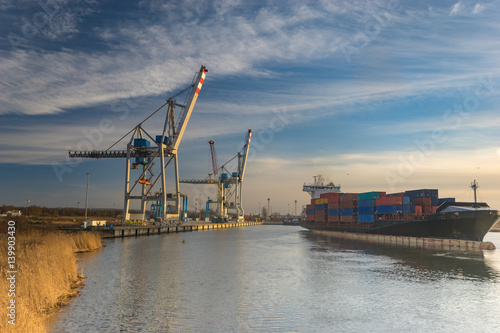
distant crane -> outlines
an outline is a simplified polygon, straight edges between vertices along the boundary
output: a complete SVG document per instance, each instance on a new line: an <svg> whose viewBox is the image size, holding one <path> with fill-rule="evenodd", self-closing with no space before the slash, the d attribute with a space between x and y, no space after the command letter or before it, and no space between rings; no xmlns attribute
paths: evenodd
<svg viewBox="0 0 500 333"><path fill-rule="evenodd" d="M252 131L253 130L249 129L246 137L244 146L240 152L220 167L217 166L217 158L215 152L214 143L211 139L209 142L211 151L214 174L217 178L213 182L211 179L195 180L180 180L181 183L200 184L215 184L217 187L217 200L213 201L209 199L207 202L207 219L208 217L208 209L210 203L217 203L217 208L213 222L228 222L228 210L234 210L238 221L244 220L244 210L242 204L242 191L245 172ZM226 166L237 157L237 170L234 172L228 172Z"/></svg>
<svg viewBox="0 0 500 333"><path fill-rule="evenodd" d="M185 218L187 207L187 196L181 194L179 187L179 176L177 152L182 138L206 76L207 69L202 65L190 85L183 90L171 97L159 108L106 150L102 151L69 151L69 158L126 158L126 167L124 201L124 217L123 222L129 221L131 216L129 211L131 200L140 200L142 221L144 222L148 201L154 202L154 215L162 222L168 221L174 224ZM144 123L166 106L168 106L161 135L156 135L155 140L143 127ZM167 168L173 162L174 167L175 187L175 193L167 194L166 175ZM130 135L126 150L110 150L117 144ZM134 182L130 182L131 170L139 169L140 174ZM154 175L155 160L159 160L158 177ZM183 105L179 103L175 98L186 93ZM180 203L182 196L184 205L182 211ZM175 205L167 205L167 201L173 201ZM159 188L155 190L157 183ZM134 157L135 161L131 162Z"/></svg>

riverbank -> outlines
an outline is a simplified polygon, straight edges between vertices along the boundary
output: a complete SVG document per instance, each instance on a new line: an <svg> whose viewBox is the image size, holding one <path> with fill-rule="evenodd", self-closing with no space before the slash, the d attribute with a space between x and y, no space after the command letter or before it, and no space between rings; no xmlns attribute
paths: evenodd
<svg viewBox="0 0 500 333"><path fill-rule="evenodd" d="M102 247L102 242L99 234L90 232L68 233L59 231L41 230L32 229L22 226L12 234L0 233L0 241L2 245L0 249L0 303L2 307L0 325L0 332L45 332L46 328L44 322L45 318L62 306L66 304L69 299L79 294L79 287L83 286L84 272L77 269L77 259L75 253L95 250ZM15 245L9 249L6 244L13 239L7 237L15 237ZM12 303L16 306L8 309ZM15 280L7 279L15 276Z"/></svg>

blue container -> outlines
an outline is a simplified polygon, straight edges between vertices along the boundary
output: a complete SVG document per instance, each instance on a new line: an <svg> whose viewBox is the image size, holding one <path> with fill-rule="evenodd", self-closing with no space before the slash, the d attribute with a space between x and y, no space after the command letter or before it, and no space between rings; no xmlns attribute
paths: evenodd
<svg viewBox="0 0 500 333"><path fill-rule="evenodd" d="M225 183L223 185L224 188L228 188L229 184Z"/></svg>
<svg viewBox="0 0 500 333"><path fill-rule="evenodd" d="M415 212L415 207L412 205L403 205L403 213L408 214L414 214Z"/></svg>
<svg viewBox="0 0 500 333"><path fill-rule="evenodd" d="M434 206L438 206L439 204L439 199L436 197L431 197L431 205Z"/></svg>
<svg viewBox="0 0 500 333"><path fill-rule="evenodd" d="M371 192L359 193L357 196L358 200L364 200L375 199L380 198L380 192L376 192L375 191Z"/></svg>
<svg viewBox="0 0 500 333"><path fill-rule="evenodd" d="M394 214L403 213L403 206L399 205L388 205L384 206L377 206L376 209L377 214Z"/></svg>
<svg viewBox="0 0 500 333"><path fill-rule="evenodd" d="M359 200L358 203L358 207L375 207L376 205L376 200L374 199L370 199L366 200Z"/></svg>
<svg viewBox="0 0 500 333"><path fill-rule="evenodd" d="M373 215L358 215L358 222L361 223L373 223L375 220L375 216Z"/></svg>
<svg viewBox="0 0 500 333"><path fill-rule="evenodd" d="M314 210L306 210L306 215L314 215Z"/></svg>
<svg viewBox="0 0 500 333"><path fill-rule="evenodd" d="M232 175L232 177L237 177L238 175L238 173L237 172L233 172Z"/></svg>
<svg viewBox="0 0 500 333"><path fill-rule="evenodd" d="M162 138L162 135L157 135L155 141L156 143L160 143ZM169 138L166 136L165 135L164 142L162 143L167 144L169 143Z"/></svg>
<svg viewBox="0 0 500 333"><path fill-rule="evenodd" d="M339 209L329 209L328 212L328 216L338 216L339 214Z"/></svg>
<svg viewBox="0 0 500 333"><path fill-rule="evenodd" d="M415 190L405 191L405 194L406 196L414 198L415 197L425 197L425 189L421 189L419 190Z"/></svg>
<svg viewBox="0 0 500 333"><path fill-rule="evenodd" d="M150 142L148 140L141 138L135 138L134 141L134 147L150 147Z"/></svg>
<svg viewBox="0 0 500 333"><path fill-rule="evenodd" d="M409 205L411 202L411 198L408 196L404 196L403 199L403 205Z"/></svg>
<svg viewBox="0 0 500 333"><path fill-rule="evenodd" d="M353 215L354 212L352 208L347 208L349 209L340 209L340 215Z"/></svg>
<svg viewBox="0 0 500 333"><path fill-rule="evenodd" d="M228 174L226 173L222 173L221 175L221 179L228 179Z"/></svg>
<svg viewBox="0 0 500 333"><path fill-rule="evenodd" d="M363 215L371 215L375 214L375 207L359 207L358 205L358 214Z"/></svg>
<svg viewBox="0 0 500 333"><path fill-rule="evenodd" d="M326 210L328 208L327 204L318 204L320 205L315 205L315 209L316 211L321 210Z"/></svg>

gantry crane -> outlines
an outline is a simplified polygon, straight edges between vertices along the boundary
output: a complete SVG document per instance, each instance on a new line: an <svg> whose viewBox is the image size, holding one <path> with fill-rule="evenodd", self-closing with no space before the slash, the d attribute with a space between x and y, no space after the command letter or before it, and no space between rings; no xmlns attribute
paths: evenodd
<svg viewBox="0 0 500 333"><path fill-rule="evenodd" d="M180 193L177 152L188 122L206 76L207 70L203 65L195 76L192 83L186 88L177 94L169 98L163 105L107 149L103 151L69 151L69 156L73 158L126 158L126 166L124 200L124 222L130 221L130 206L131 200L140 200L141 204L142 221L144 222L148 201L155 201L155 216L159 216L162 222L178 223L184 217L187 207L187 197ZM161 135L156 135L154 139L144 128L144 123L166 106L168 106ZM167 193L166 172L168 166L173 162L174 168L175 193ZM129 136L126 150L110 150L116 145ZM137 179L131 182L131 170L139 170ZM184 103L180 104L175 98L185 95ZM184 206L181 212L180 197L184 197ZM174 205L167 205L168 201L174 202ZM158 164L155 170L155 160ZM155 178L155 172L158 174Z"/></svg>
<svg viewBox="0 0 500 333"><path fill-rule="evenodd" d="M244 210L242 204L242 193L243 183L252 132L250 128L246 135L245 143L241 151L227 162L219 168L217 162L213 140L209 141L212 157L212 161L214 169L214 174L217 178L213 182L211 178L202 180L180 180L181 183L200 184L215 184L217 187L217 200L213 201L209 199L207 202L207 213L208 211L209 203L217 203L217 209L213 222L228 222L228 210L235 210L238 222L244 220ZM237 157L237 171L233 172L228 172L226 166Z"/></svg>

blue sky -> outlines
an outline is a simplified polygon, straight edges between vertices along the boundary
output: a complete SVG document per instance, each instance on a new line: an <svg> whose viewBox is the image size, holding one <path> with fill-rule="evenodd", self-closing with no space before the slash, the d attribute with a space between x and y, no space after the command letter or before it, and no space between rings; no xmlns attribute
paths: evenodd
<svg viewBox="0 0 500 333"><path fill-rule="evenodd" d="M28 198L32 204L55 207L84 205L86 172L90 172L90 205L97 207L122 207L125 165L123 160L68 160L66 151L90 143L92 149L106 149L159 106L176 91L188 85L202 63L209 71L179 150L180 178L204 178L210 172L209 139L214 140L220 164L236 154L248 128L254 131L244 187L245 212L256 212L270 197L273 211L287 213L297 199L299 207L309 201L300 188L317 173L341 185L344 192L393 191L421 188L438 188L442 197L454 196L461 200L472 199L468 186L473 179L480 181L480 199L500 208L500 118L498 112L500 72L499 7L495 1L235 1L68 1L64 0L2 1L0 33L0 204L25 205ZM214 189L184 185L181 190L189 194L192 209L196 198L214 197Z"/></svg>

